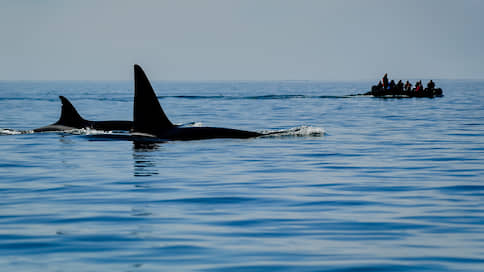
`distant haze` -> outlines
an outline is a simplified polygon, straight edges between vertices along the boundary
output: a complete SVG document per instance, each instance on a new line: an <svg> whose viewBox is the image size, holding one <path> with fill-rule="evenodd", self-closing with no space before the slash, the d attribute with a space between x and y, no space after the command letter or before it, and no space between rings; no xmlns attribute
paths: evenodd
<svg viewBox="0 0 484 272"><path fill-rule="evenodd" d="M449 78L484 79L484 0L403 0L267 1L263 0L137 1L76 1L52 0L40 1L30 0L18 1L0 0L0 80L132 80L133 63L140 64L152 80L378 80L386 71L394 78Z"/></svg>

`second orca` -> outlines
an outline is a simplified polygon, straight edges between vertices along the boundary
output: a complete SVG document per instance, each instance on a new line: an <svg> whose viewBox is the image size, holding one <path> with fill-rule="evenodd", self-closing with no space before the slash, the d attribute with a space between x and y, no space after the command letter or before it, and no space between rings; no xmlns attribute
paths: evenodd
<svg viewBox="0 0 484 272"><path fill-rule="evenodd" d="M133 126L133 121L95 121L87 120L80 116L80 115L68 99L63 96L59 96L62 103L61 115L58 121L52 124L42 127L31 130L34 132L46 132L63 131L67 131L75 129L92 129L106 131L130 131Z"/></svg>

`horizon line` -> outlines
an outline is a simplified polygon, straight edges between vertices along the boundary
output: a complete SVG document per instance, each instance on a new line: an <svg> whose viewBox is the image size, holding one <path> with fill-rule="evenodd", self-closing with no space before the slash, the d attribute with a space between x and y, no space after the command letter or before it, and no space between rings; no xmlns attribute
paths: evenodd
<svg viewBox="0 0 484 272"><path fill-rule="evenodd" d="M151 79L151 81L162 82L238 82L305 82L358 82L375 81L377 82L381 79L377 78L378 79ZM134 79L0 79L0 82L59 82L63 81L78 82L80 81L85 82L115 82L131 81ZM411 78L401 79L394 79L395 81L400 80L404 81L409 80L409 81L420 80L451 80L474 81L480 81L484 80L484 78L471 78L473 77L465 78L429 78L425 77L419 78L415 78Z"/></svg>

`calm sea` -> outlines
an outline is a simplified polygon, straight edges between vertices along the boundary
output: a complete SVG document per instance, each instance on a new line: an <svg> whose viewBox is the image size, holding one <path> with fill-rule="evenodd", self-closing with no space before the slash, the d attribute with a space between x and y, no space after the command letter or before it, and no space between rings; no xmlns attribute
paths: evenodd
<svg viewBox="0 0 484 272"><path fill-rule="evenodd" d="M388 99L345 96L368 91L371 82L329 82L295 81L154 82L154 87L169 118L176 123L200 122L204 125L260 131L273 130L325 131L322 135L310 133L253 139L221 139L136 145L130 141L97 139L84 134L52 133L10 135L10 129L30 129L56 122L60 112L59 94L68 97L84 118L92 120L132 120L133 82L5 82L0 82L0 169L0 266L2 271L343 271L484 271L484 81L436 81L446 96L439 98Z"/></svg>

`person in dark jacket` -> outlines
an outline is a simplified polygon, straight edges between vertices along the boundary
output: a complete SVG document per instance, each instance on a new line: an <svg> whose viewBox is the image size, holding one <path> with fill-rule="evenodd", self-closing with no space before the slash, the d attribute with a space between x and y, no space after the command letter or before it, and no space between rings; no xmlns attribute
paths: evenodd
<svg viewBox="0 0 484 272"><path fill-rule="evenodd" d="M391 80L389 86L389 90L392 92L396 91L395 90L396 85L394 80Z"/></svg>
<svg viewBox="0 0 484 272"><path fill-rule="evenodd" d="M405 84L405 88L404 88L406 93L410 93L412 89L412 84L407 80Z"/></svg>
<svg viewBox="0 0 484 272"><path fill-rule="evenodd" d="M399 95L401 95L403 93L404 85L402 81L403 80L399 80L397 84L396 83L396 88L395 93Z"/></svg>
<svg viewBox="0 0 484 272"><path fill-rule="evenodd" d="M387 73L385 73L382 79L383 86L385 90L389 87Z"/></svg>

